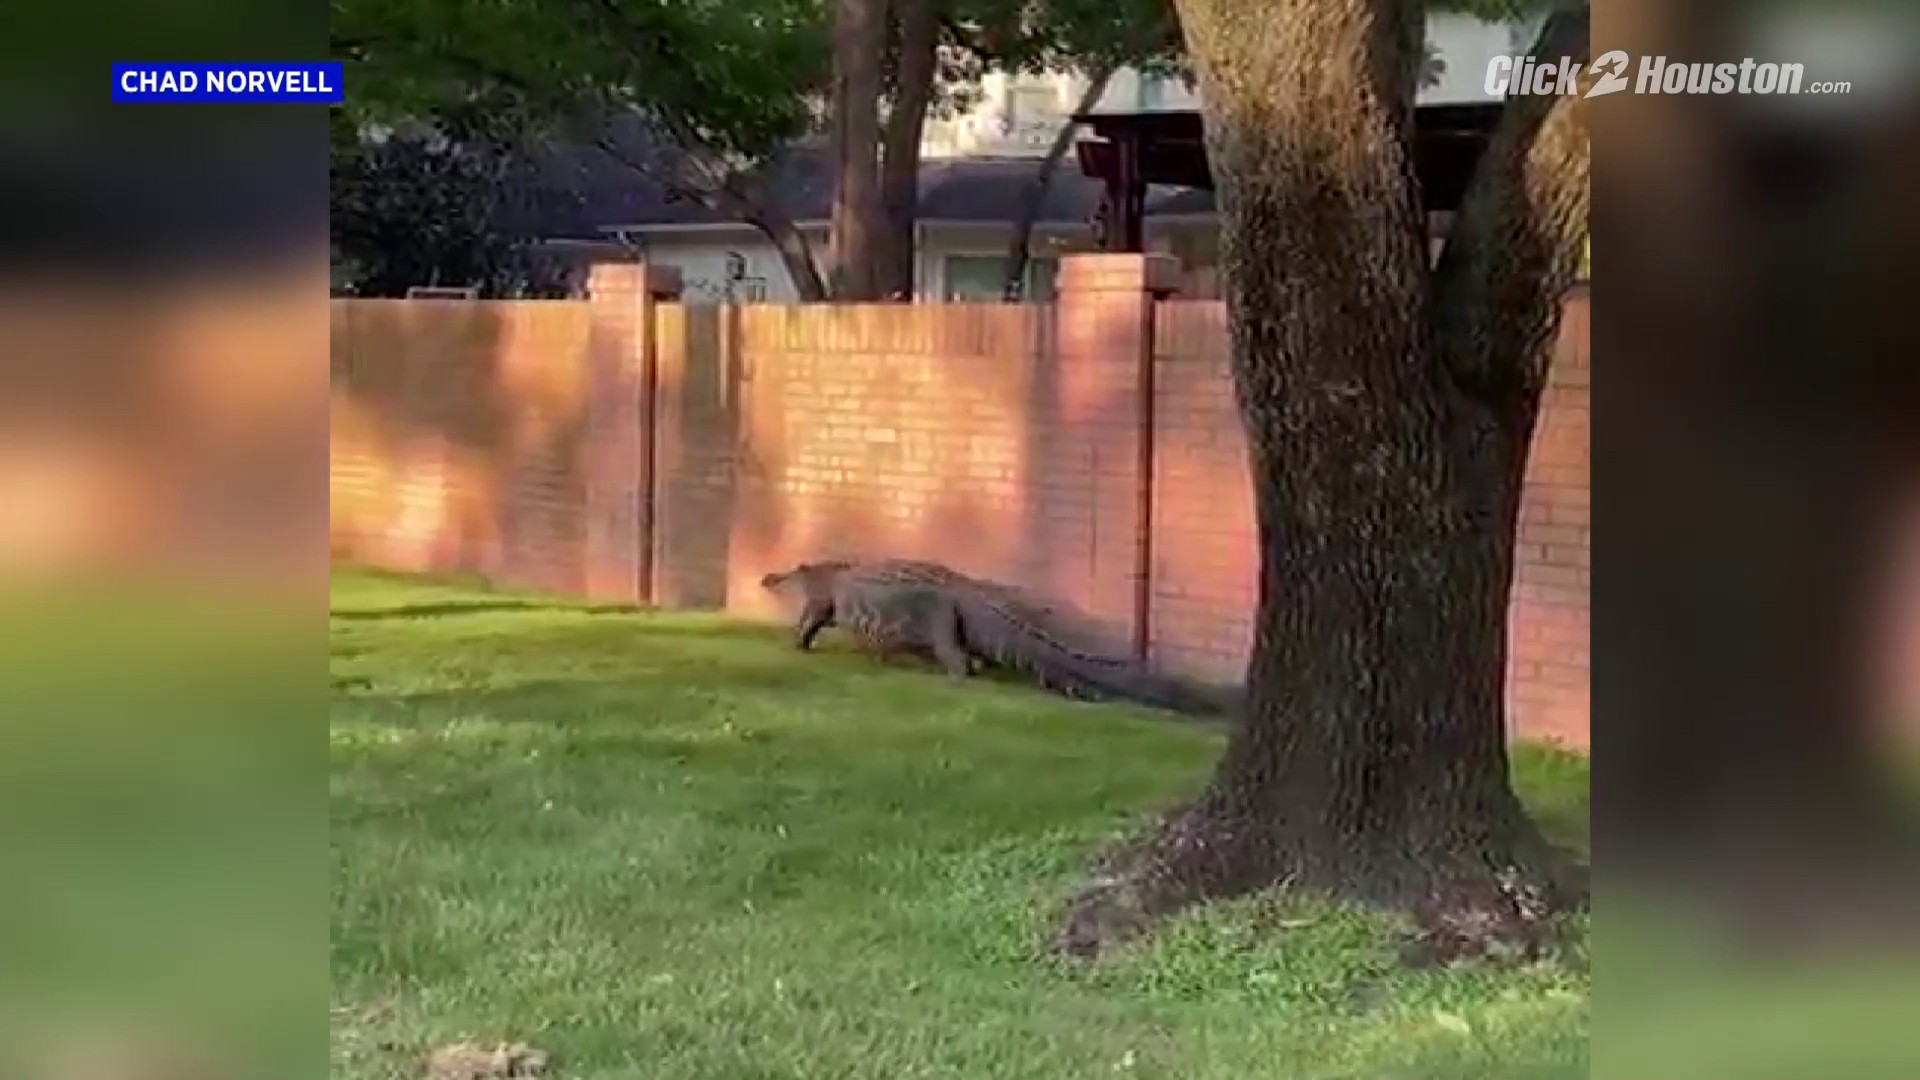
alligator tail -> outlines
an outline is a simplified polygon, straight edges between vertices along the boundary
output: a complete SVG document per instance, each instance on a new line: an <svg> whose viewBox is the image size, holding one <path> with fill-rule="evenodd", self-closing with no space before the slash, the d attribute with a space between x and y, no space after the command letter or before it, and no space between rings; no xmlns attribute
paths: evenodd
<svg viewBox="0 0 1920 1080"><path fill-rule="evenodd" d="M1225 716L1235 711L1237 694L1150 669L1142 664L1126 659L1086 654L1042 631L1010 618L988 605L982 610L962 611L969 646L990 655L997 663L1030 676L1047 689L1083 700L1126 701L1196 717Z"/></svg>
<svg viewBox="0 0 1920 1080"><path fill-rule="evenodd" d="M1224 717L1237 712L1239 694L1236 689L1212 686L1166 673L1152 671L1142 667L1137 667L1122 677L1125 684L1124 697L1142 704L1194 717Z"/></svg>

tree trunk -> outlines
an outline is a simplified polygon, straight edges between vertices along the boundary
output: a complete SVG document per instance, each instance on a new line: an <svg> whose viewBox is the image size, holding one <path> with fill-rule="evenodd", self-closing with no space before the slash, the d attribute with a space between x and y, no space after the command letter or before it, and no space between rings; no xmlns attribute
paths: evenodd
<svg viewBox="0 0 1920 1080"><path fill-rule="evenodd" d="M1054 176L1071 146L1079 124L1068 118L1057 133L1036 174L1023 192L1008 247L1003 297L1007 302L1017 302L1023 298L1032 232ZM1091 111L1104 94L1114 72L1113 65L1105 64L1089 72L1090 81L1073 110L1075 115Z"/></svg>
<svg viewBox="0 0 1920 1080"><path fill-rule="evenodd" d="M832 39L832 123L831 142L837 166L830 235L832 294L837 300L868 301L878 298L876 244L880 238L882 217L877 172L879 145L878 100L881 88L881 55L885 40L885 0L835 0Z"/></svg>
<svg viewBox="0 0 1920 1080"><path fill-rule="evenodd" d="M1200 84L1222 217L1223 269L1237 398L1247 430L1262 559L1246 709L1207 792L1144 841L1117 852L1070 916L1063 947L1085 953L1179 906L1285 881L1355 899L1440 913L1478 912L1488 933L1514 928L1536 904L1566 900L1559 864L1509 787L1503 700L1513 521L1488 509L1517 507L1521 460L1538 391L1495 400L1464 393L1445 364L1454 321L1430 319L1426 231L1412 176L1405 0L1178 0ZM1563 281L1527 263L1482 324L1502 358L1551 340ZM1482 169L1534 178L1541 190L1585 180L1585 139L1531 157L1532 141L1515 136ZM1489 418L1520 442L1488 448ZM1554 230L1495 229L1487 244ZM1511 219L1533 213L1529 189Z"/></svg>
<svg viewBox="0 0 1920 1080"><path fill-rule="evenodd" d="M748 219L775 247L802 303L819 303L828 299L827 287L821 276L810 244L792 219L783 212L762 209L751 212Z"/></svg>
<svg viewBox="0 0 1920 1080"><path fill-rule="evenodd" d="M919 184L920 152L926 115L933 92L939 24L938 0L894 0L898 68L896 93L886 121L882 140L881 195L885 225L878 248L878 292L883 299L911 300L915 290L915 231Z"/></svg>
<svg viewBox="0 0 1920 1080"><path fill-rule="evenodd" d="M1587 122L1583 98L1528 95L1510 99L1452 225L1435 274L1433 317L1439 363L1465 397L1460 403L1462 423L1476 438L1479 466L1491 475L1481 490L1483 511L1509 537L1516 527L1526 457L1556 335L1564 291L1575 278L1586 240L1589 205ZM1548 20L1533 51L1542 57L1587 59L1588 19L1583 10L1557 12Z"/></svg>
<svg viewBox="0 0 1920 1080"><path fill-rule="evenodd" d="M1404 5L1400 23L1396 57L1399 67L1396 76L1399 99L1410 112L1416 108L1418 95L1423 83L1423 73L1427 63L1427 6L1423 1Z"/></svg>

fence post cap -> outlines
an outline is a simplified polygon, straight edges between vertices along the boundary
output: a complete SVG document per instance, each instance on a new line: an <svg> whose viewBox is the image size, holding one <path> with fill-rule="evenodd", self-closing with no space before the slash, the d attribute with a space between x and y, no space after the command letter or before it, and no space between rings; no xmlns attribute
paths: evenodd
<svg viewBox="0 0 1920 1080"><path fill-rule="evenodd" d="M1057 289L1062 293L1117 292L1144 292L1158 297L1178 292L1181 267L1179 259L1172 254L1123 252L1072 254L1061 257Z"/></svg>

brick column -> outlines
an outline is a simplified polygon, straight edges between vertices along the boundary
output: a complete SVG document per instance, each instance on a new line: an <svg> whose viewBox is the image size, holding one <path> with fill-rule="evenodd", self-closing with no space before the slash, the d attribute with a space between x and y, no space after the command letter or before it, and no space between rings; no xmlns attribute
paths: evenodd
<svg viewBox="0 0 1920 1080"><path fill-rule="evenodd" d="M656 332L655 482L653 603L661 608L723 608L727 599L731 524L740 434L740 373L723 341L740 318L738 307L669 305L657 309Z"/></svg>
<svg viewBox="0 0 1920 1080"><path fill-rule="evenodd" d="M1130 253L1067 256L1061 263L1058 307L1058 373L1046 488L1051 495L1082 503L1085 509L1084 570L1070 566L1056 583L1091 614L1128 637L1138 651L1145 648L1151 505L1153 307L1156 299L1175 291L1178 261L1169 255Z"/></svg>
<svg viewBox="0 0 1920 1080"><path fill-rule="evenodd" d="M586 511L585 534L585 585L588 598L618 603L641 604L651 602L654 463L654 405L656 374L653 304L679 296L679 270L630 261L594 264L589 277L588 396L583 454Z"/></svg>

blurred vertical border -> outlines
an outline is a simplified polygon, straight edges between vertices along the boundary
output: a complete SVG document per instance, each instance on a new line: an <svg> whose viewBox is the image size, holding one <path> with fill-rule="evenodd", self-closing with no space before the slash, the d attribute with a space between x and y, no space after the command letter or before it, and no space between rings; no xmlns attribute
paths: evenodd
<svg viewBox="0 0 1920 1080"><path fill-rule="evenodd" d="M108 72L116 60L317 60L327 53L325 5L248 0L81 4L20 0L0 12L0 842L9 875L0 895L0 1075L28 1077L321 1077L326 1067L325 508L327 111L316 107L114 106Z"/></svg>
<svg viewBox="0 0 1920 1080"><path fill-rule="evenodd" d="M1808 81L1850 81L1846 95L1659 96L1625 92L1594 101L1594 481L1599 535L1594 612L1595 1076L1679 1080L1920 1076L1920 983L1914 795L1920 788L1920 573L1920 199L1920 14L1909 4L1614 1L1594 8L1594 50L1718 62L1752 59L1805 63Z"/></svg>

